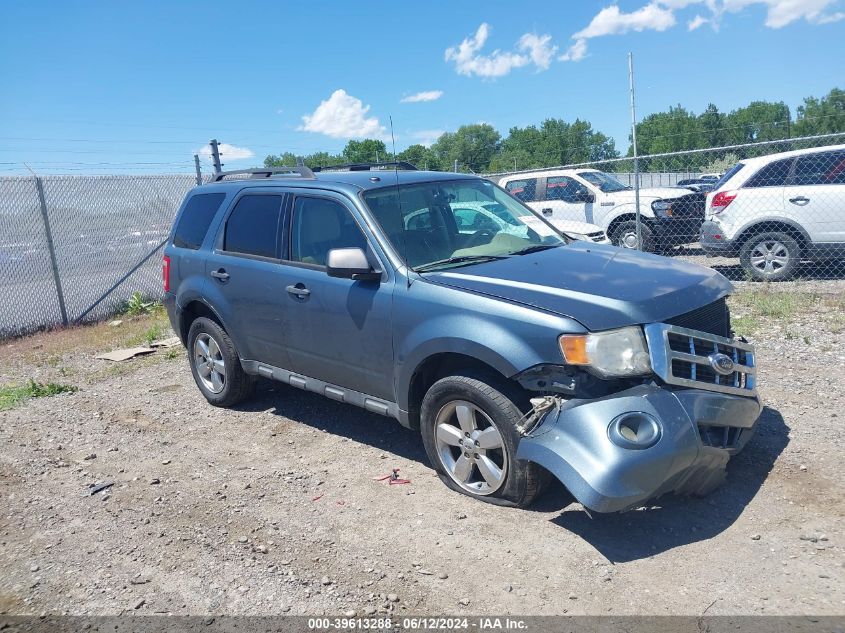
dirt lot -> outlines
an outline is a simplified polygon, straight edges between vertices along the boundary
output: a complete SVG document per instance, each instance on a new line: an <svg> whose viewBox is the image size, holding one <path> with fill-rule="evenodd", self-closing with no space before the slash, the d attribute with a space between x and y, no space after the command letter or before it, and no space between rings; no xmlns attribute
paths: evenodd
<svg viewBox="0 0 845 633"><path fill-rule="evenodd" d="M845 388L845 281L827 281L809 284L780 284L774 293L756 285L731 301L736 328L758 344L765 409L757 436L730 465L727 484L705 499L663 498L653 506L619 515L589 517L559 488L552 488L530 511L489 506L448 491L427 464L418 436L393 421L277 384L263 383L258 398L234 412L208 407L193 383L182 348L119 364L92 359L94 352L166 334L161 314L76 330L43 334L0 345L0 385L22 385L28 379L78 387L78 392L7 402L0 421L0 613L143 614L407 613L632 614L845 614L845 466L842 459ZM373 479L395 467L412 483L393 486ZM115 485L91 496L91 486L107 482Z"/></svg>

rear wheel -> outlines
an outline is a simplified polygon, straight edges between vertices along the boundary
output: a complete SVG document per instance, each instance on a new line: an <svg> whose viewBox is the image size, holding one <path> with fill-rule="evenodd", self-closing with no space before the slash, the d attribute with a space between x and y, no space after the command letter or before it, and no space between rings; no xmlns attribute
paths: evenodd
<svg viewBox="0 0 845 633"><path fill-rule="evenodd" d="M423 442L429 459L446 485L455 490L481 500L496 504L524 507L529 505L541 491L545 481L544 472L538 465L515 458L519 437L516 427L524 414L517 404L522 398L504 382L489 377L457 375L439 379L429 390L423 400L421 414L421 429Z"/></svg>
<svg viewBox="0 0 845 633"><path fill-rule="evenodd" d="M639 244L637 237L637 224L635 220L627 220L618 224L614 227L610 237L613 244L622 248L642 250L654 253L656 246L653 231L649 225L645 222L641 220L640 227L640 232L642 248L638 248Z"/></svg>
<svg viewBox="0 0 845 633"><path fill-rule="evenodd" d="M231 407L252 395L255 384L254 378L243 371L235 346L226 332L217 322L204 317L199 317L191 325L188 336L188 344L189 360L193 376L201 392L210 404L220 407Z"/></svg>
<svg viewBox="0 0 845 633"><path fill-rule="evenodd" d="M777 281L789 279L796 273L800 260L800 246L794 238L786 233L776 232L766 232L752 237L745 242L740 250L740 262L744 270L754 279L760 281Z"/></svg>

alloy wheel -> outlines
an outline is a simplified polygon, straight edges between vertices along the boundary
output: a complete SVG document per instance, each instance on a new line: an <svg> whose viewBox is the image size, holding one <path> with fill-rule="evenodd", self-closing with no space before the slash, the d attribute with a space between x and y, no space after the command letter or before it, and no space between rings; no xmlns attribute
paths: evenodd
<svg viewBox="0 0 845 633"><path fill-rule="evenodd" d="M205 388L214 393L220 393L225 386L226 376L225 362L219 345L213 337L206 333L202 333L197 336L194 345L194 363L198 374Z"/></svg>
<svg viewBox="0 0 845 633"><path fill-rule="evenodd" d="M749 259L751 266L760 272L770 275L776 273L788 265L790 258L790 254L786 246L777 240L763 240L752 249Z"/></svg>
<svg viewBox="0 0 845 633"><path fill-rule="evenodd" d="M457 400L448 403L442 407L437 416L435 424L435 438L437 453L442 465L452 480L465 490L478 495L491 495L501 488L505 481L508 467L508 457L502 436L492 420L481 408L467 401Z"/></svg>

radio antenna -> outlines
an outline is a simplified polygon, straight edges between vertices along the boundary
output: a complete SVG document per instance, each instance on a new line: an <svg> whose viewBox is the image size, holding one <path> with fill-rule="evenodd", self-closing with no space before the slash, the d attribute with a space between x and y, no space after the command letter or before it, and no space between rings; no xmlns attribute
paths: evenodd
<svg viewBox="0 0 845 633"><path fill-rule="evenodd" d="M401 196L398 171L399 166L396 157L396 152L395 139L392 119L392 115L389 115L389 119L391 136L396 187L397 205L399 216L399 225L401 230L402 240L402 247L403 251L402 255L406 268L407 289L411 287L411 276L410 278L411 269L407 255L407 243L404 219L404 215L402 211Z"/></svg>

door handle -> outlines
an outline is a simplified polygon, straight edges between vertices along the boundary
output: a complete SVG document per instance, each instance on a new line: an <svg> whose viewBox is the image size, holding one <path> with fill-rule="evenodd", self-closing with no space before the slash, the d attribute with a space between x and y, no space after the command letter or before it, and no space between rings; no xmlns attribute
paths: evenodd
<svg viewBox="0 0 845 633"><path fill-rule="evenodd" d="M286 288L287 292L301 299L303 299L310 295L310 291L302 284L300 283L295 285L288 285Z"/></svg>
<svg viewBox="0 0 845 633"><path fill-rule="evenodd" d="M789 201L800 206L806 205L806 204L810 202L810 199L804 196L800 196L793 198L789 199Z"/></svg>
<svg viewBox="0 0 845 633"><path fill-rule="evenodd" d="M543 214L544 215L548 216L553 214L553 209L551 208L545 208L541 210Z"/></svg>
<svg viewBox="0 0 845 633"><path fill-rule="evenodd" d="M214 278L221 282L225 282L229 280L230 276L223 268L219 269L211 272L210 275Z"/></svg>

